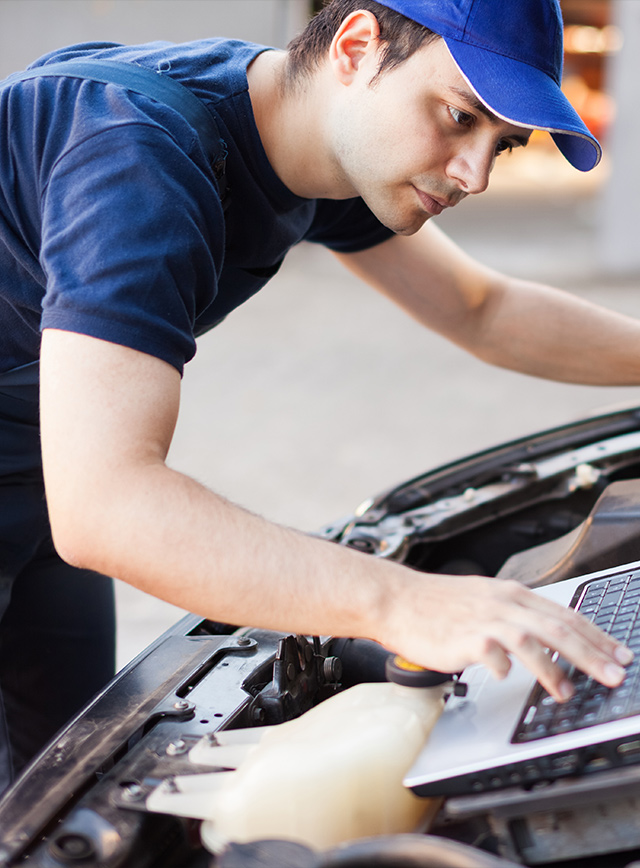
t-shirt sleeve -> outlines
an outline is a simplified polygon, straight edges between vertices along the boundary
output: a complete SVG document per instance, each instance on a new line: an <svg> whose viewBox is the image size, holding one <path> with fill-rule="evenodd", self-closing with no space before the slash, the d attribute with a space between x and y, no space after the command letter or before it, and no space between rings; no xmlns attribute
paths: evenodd
<svg viewBox="0 0 640 868"><path fill-rule="evenodd" d="M213 182L165 130L148 123L126 123L93 134L64 154L50 173L43 199L41 261L47 280L41 326L77 332L124 345L161 358L180 370L195 353L194 326L196 315L214 299L224 250L223 215Z"/></svg>
<svg viewBox="0 0 640 868"><path fill-rule="evenodd" d="M316 213L312 224L304 240L323 244L334 251L343 253L356 252L374 246L395 234L380 222L360 197L341 201L323 199L317 200Z"/></svg>

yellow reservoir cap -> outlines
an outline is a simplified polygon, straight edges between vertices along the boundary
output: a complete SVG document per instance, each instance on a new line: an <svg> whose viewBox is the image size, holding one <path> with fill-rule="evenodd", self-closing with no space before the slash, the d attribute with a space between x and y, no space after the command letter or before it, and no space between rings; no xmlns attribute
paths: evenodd
<svg viewBox="0 0 640 868"><path fill-rule="evenodd" d="M388 681L405 686L418 687L430 687L445 683L454 679L452 674L430 670L413 663L398 655L390 655L386 662L385 673Z"/></svg>

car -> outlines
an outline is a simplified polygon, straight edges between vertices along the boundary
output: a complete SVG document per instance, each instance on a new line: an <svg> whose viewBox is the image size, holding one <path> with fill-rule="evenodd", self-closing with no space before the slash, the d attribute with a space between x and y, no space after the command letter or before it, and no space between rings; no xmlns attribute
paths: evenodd
<svg viewBox="0 0 640 868"><path fill-rule="evenodd" d="M335 865L490 866L536 865L627 866L640 858L640 765L616 769L603 765L595 772L488 792L454 796L431 803L428 822L418 830L328 838L326 849L280 831L287 828L286 807L276 770L260 791L244 794L277 820L270 840L262 833L215 848L207 837L201 804L237 761L229 758L284 726L305 719L364 685L385 685L389 652L369 640L291 635L239 625L225 625L189 614L142 652L55 737L0 800L0 866L98 866L106 868L297 866L303 868ZM317 531L321 538L425 572L491 575L536 587L640 559L640 406L600 414L492 448L426 472L366 501L352 514ZM345 787L340 768L324 770L321 782L317 766L302 769L286 791L310 817L334 802ZM197 758L226 745L230 750L216 772ZM195 792L188 807L181 786L187 775ZM369 765L383 762L374 752L365 759Z"/></svg>

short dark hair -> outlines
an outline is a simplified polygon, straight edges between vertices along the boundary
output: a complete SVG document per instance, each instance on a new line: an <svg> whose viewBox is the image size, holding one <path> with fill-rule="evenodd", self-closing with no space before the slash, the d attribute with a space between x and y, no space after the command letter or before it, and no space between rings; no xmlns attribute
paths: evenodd
<svg viewBox="0 0 640 868"><path fill-rule="evenodd" d="M326 56L334 36L344 19L353 12L361 9L369 11L377 17L380 30L379 42L384 43L380 66L374 80L385 71L397 66L406 60L423 45L438 37L432 31L397 12L372 0L325 0L325 7L312 18L304 30L289 43L285 85L293 84L314 71Z"/></svg>

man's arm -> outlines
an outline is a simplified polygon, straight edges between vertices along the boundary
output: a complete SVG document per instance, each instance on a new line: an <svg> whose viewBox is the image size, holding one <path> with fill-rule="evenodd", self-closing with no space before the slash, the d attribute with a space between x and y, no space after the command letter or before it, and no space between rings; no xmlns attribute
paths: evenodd
<svg viewBox="0 0 640 868"><path fill-rule="evenodd" d="M636 385L640 383L640 322L589 303L565 292L532 282L507 277L480 264L468 256L433 224L429 223L413 236L395 236L375 247L355 254L338 254L338 258L361 278L388 296L426 326L443 335L486 362L532 375L561 381L598 385Z"/></svg>
<svg viewBox="0 0 640 868"><path fill-rule="evenodd" d="M476 577L427 575L270 523L230 503L164 464L178 412L180 380L178 373L163 361L130 349L82 335L47 329L43 335L41 363L41 424L46 491L55 544L66 561L120 578L147 592L212 619L301 633L369 637L425 667L456 672L472 662L484 662L499 678L508 672L510 654L520 657L555 696L563 696L563 677L544 650L551 646L599 680L613 686L622 679L620 647L577 614L556 605L515 584Z"/></svg>

